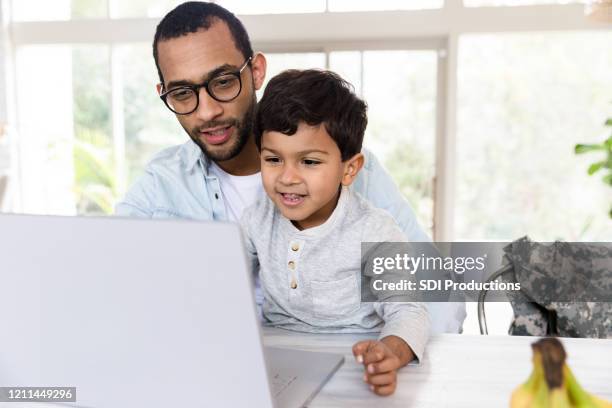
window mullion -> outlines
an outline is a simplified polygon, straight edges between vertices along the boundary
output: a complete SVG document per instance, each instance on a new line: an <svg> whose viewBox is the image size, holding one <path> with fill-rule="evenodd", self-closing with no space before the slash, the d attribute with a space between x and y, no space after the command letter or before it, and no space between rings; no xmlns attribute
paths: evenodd
<svg viewBox="0 0 612 408"><path fill-rule="evenodd" d="M438 63L436 117L436 150L434 190L434 239L438 241L453 241L454 215L453 211L455 162L457 79L457 34L452 34L448 37L446 49L438 50Z"/></svg>
<svg viewBox="0 0 612 408"><path fill-rule="evenodd" d="M122 66L122 56L121 49L117 46L111 46L110 59L111 107L112 132L114 172L116 185L116 189L115 193L120 197L124 195L126 191L127 176L126 171L126 152L125 129Z"/></svg>

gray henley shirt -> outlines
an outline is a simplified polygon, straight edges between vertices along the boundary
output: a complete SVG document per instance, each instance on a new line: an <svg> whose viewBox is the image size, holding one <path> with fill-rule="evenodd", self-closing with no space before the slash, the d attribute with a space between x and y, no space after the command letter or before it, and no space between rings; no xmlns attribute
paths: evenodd
<svg viewBox="0 0 612 408"><path fill-rule="evenodd" d="M247 253L253 273L259 275L264 298L262 309L265 324L303 332L328 333L351 333L380 332L379 339L391 335L401 337L411 348L420 362L429 333L429 316L425 304L414 302L391 302L361 303L360 298L360 288L361 242L405 242L406 238L389 213L373 206L350 188L343 187L336 208L326 222L316 227L300 230L281 214L267 195L244 211L241 221Z"/></svg>

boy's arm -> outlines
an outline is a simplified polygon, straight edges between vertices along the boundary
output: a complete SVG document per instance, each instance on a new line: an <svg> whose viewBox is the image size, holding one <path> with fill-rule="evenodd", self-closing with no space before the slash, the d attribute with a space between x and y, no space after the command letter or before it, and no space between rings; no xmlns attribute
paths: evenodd
<svg viewBox="0 0 612 408"><path fill-rule="evenodd" d="M393 294L379 293L378 301L373 304L376 313L383 319L385 323L379 337L381 341L389 337L402 339L411 350L413 357L408 362L414 358L421 361L429 333L430 317L425 302L407 302L405 298L393 296ZM377 209L365 222L362 242L398 243L397 248L391 244L386 244L382 251L375 248L372 256L381 255L392 255L404 248L406 237L389 214ZM394 339L386 342L404 354L400 343ZM390 279L398 280L405 278L405 276L401 275ZM399 301L386 301L394 298Z"/></svg>
<svg viewBox="0 0 612 408"><path fill-rule="evenodd" d="M421 305L425 313L425 317L421 312L413 313L406 313L398 307L393 317L384 316L385 324L378 341L368 340L359 342L354 345L352 350L358 363L364 364L364 380L370 387L371 391L381 396L387 396L393 394L397 386L397 371L416 358L421 362L428 334L426 309ZM405 303L404 306L412 306L415 311L419 310L419 303ZM387 307L390 303L380 303L383 307Z"/></svg>
<svg viewBox="0 0 612 408"><path fill-rule="evenodd" d="M252 218L250 208L243 212L240 222L240 224L247 261L247 266L254 278L258 275L259 263L257 255L257 251L253 241L252 236L251 226L249 221L253 219Z"/></svg>
<svg viewBox="0 0 612 408"><path fill-rule="evenodd" d="M420 362L423 356L426 343L427 343L429 330L429 316L426 308L424 304L419 302L397 303L391 302L381 302L374 305L375 310L384 319L385 323L378 339L384 342L386 338L393 338L385 343L404 354L406 350L402 348L400 343L394 339L401 339L410 348L412 355L406 354L411 358L402 364L403 366L415 358Z"/></svg>
<svg viewBox="0 0 612 408"><path fill-rule="evenodd" d="M374 303L374 309L381 317L385 323L378 340L363 341L356 343L353 347L353 352L358 362L364 365L364 379L374 393L383 396L391 395L397 386L397 370L415 359L422 361L423 354L429 331L429 316L426 306L419 302L397 302L381 301ZM377 209L364 221L362 242L406 242L405 236L389 214Z"/></svg>
<svg viewBox="0 0 612 408"><path fill-rule="evenodd" d="M389 335L381 339L381 342L385 344L393 353L398 358L400 366L405 366L410 362L415 359L415 355L411 347L401 338L393 335ZM375 367L375 371L377 367Z"/></svg>
<svg viewBox="0 0 612 408"><path fill-rule="evenodd" d="M258 309L258 314L261 318L262 314L261 307L263 303L263 295L259 279L259 261L256 248L252 238L252 230L250 221L253 221L252 212L252 206L244 211L240 221L240 225L242 233L247 265L252 276L255 292L255 298Z"/></svg>

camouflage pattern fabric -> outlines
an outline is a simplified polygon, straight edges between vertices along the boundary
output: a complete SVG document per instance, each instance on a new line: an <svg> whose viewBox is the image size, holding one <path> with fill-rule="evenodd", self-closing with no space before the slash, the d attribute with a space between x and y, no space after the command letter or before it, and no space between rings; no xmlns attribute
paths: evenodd
<svg viewBox="0 0 612 408"><path fill-rule="evenodd" d="M594 244L557 242L547 245L530 241L526 236L505 247L505 263L511 263L513 267L511 271L501 276L504 282L521 282L521 292L508 292L508 296L513 309L514 316L508 334L540 336L551 335L569 337L612 338L612 244Z"/></svg>

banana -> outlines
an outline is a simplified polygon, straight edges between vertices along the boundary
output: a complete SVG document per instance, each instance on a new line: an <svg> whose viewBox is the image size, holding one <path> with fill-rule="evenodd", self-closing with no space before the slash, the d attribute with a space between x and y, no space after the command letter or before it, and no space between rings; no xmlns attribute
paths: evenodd
<svg viewBox="0 0 612 408"><path fill-rule="evenodd" d="M575 378L570 368L565 364L563 368L564 377L567 385L568 393L574 404L574 407L581 408L612 408L612 404L588 393L582 388Z"/></svg>
<svg viewBox="0 0 612 408"><path fill-rule="evenodd" d="M588 393L580 386L566 362L566 353L560 341L555 338L544 338L532 344L533 357L532 357L533 369L527 381L521 385L511 394L510 408L612 408L612 403L600 399Z"/></svg>
<svg viewBox="0 0 612 408"><path fill-rule="evenodd" d="M533 369L527 381L516 389L512 394L510 406L513 408L528 408L532 407L539 389L540 389L543 383L543 372L540 355L534 353L533 358L532 356Z"/></svg>

